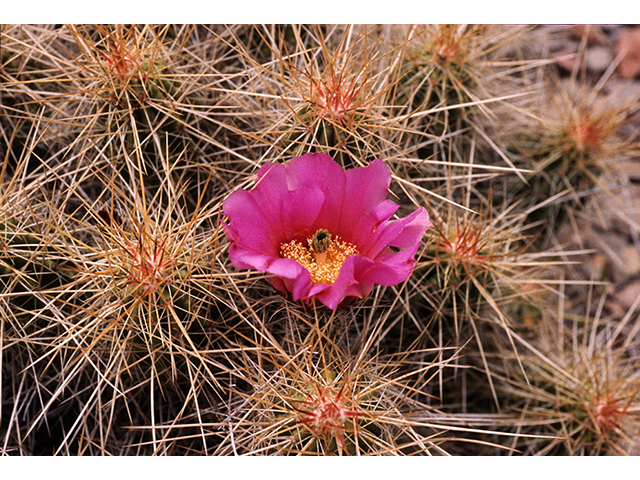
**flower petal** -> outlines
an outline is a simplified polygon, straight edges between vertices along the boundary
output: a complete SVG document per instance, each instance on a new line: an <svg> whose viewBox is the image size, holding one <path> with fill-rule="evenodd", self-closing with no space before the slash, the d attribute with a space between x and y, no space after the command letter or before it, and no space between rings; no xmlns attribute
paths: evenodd
<svg viewBox="0 0 640 480"><path fill-rule="evenodd" d="M367 252L367 256L375 258L388 246L400 248L406 248L420 242L427 228L432 226L427 212L425 208L421 207L404 218L382 223L378 229L375 242Z"/></svg>
<svg viewBox="0 0 640 480"><path fill-rule="evenodd" d="M325 199L322 209L318 214L314 225L315 229L321 228L330 229L335 234L340 234L336 231L339 226L340 219L345 197L345 188L346 180L345 171L327 155L317 153L315 154L307 154L286 164L288 183L288 188L292 190L302 188L318 188L323 192Z"/></svg>
<svg viewBox="0 0 640 480"><path fill-rule="evenodd" d="M344 298L351 296L355 296L359 298L363 298L367 296L370 291L363 292L362 289L365 285L361 285L354 272L354 263L358 256L353 255L347 258L343 264L337 279L332 285L328 286L320 291L311 290L317 299L329 308L335 310Z"/></svg>
<svg viewBox="0 0 640 480"><path fill-rule="evenodd" d="M266 272L275 276L270 278L280 279L280 282L272 283L276 289L280 283L285 287L282 291L293 293L293 300L306 299L309 295L309 291L312 286L311 276L307 270L294 260L288 259L275 259L266 270Z"/></svg>
<svg viewBox="0 0 640 480"><path fill-rule="evenodd" d="M316 219L323 204L325 196L321 189L313 185L290 188L290 168L279 164L269 164L262 166L258 173L258 182L255 188L251 192L259 204L264 216L268 217L272 230L272 239L278 250L281 243L291 240L302 229L310 227ZM275 253L279 255L279 251Z"/></svg>
<svg viewBox="0 0 640 480"><path fill-rule="evenodd" d="M426 230L434 225L430 221L428 213L424 207L420 207L402 220L404 220L404 224L394 239L389 242L389 246L401 248L406 248L420 242Z"/></svg>
<svg viewBox="0 0 640 480"><path fill-rule="evenodd" d="M263 210L263 206L258 200L258 196L251 191L238 190L230 195L224 203L223 211L231 220L226 231L231 241L247 245L251 245L253 250L259 251L264 254L273 256L278 254L276 244L280 234L278 230L279 221L275 220ZM275 218L279 219L281 215L277 213Z"/></svg>
<svg viewBox="0 0 640 480"><path fill-rule="evenodd" d="M283 199L281 221L281 229L283 236L281 243L291 239L305 238L316 231L312 227L316 222L317 218L325 201L325 194L318 188L303 188L287 192Z"/></svg>
<svg viewBox="0 0 640 480"><path fill-rule="evenodd" d="M366 167L357 168L346 171L347 182L345 187L342 207L340 211L340 217L337 222L337 234L364 250L368 248L366 244L371 234L376 222L375 218L371 217L370 212L379 204L385 201L387 196L391 178L391 174L387 166L380 160L374 160Z"/></svg>
<svg viewBox="0 0 640 480"><path fill-rule="evenodd" d="M405 281L411 274L416 265L415 255L421 243L417 241L414 245L399 252L395 253L388 249L386 250L387 255L381 255L375 260L364 257L358 264L359 269L357 273L361 281L366 281L381 285L390 286L398 284Z"/></svg>

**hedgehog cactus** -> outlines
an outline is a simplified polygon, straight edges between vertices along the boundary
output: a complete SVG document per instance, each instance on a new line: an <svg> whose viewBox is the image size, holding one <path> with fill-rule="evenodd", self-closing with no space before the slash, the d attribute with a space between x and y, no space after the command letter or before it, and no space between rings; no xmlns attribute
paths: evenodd
<svg viewBox="0 0 640 480"><path fill-rule="evenodd" d="M362 429L370 429L374 416L371 412L367 412L368 395L357 395L349 381L336 378L336 372L327 369L321 382L313 383L305 387L303 391L293 394L289 401L295 411L292 415L296 426L293 435L298 439L300 451L307 454L329 454L334 453L352 455L369 452L372 446L371 432L366 432Z"/></svg>
<svg viewBox="0 0 640 480"><path fill-rule="evenodd" d="M617 76L616 61L596 80L589 61L593 40L585 36L580 48L587 63L554 82L554 53L536 36L548 27L460 25L0 25L0 393L0 455L438 455L510 453L638 453L638 305L635 279L640 274L634 174L624 170L638 154L632 121L638 110L637 98L621 101L607 82ZM587 255L599 271L580 266ZM604 248L603 260L586 249ZM611 229L624 235L609 244ZM596 230L594 238L583 233L583 225ZM612 277L625 283L608 288Z"/></svg>

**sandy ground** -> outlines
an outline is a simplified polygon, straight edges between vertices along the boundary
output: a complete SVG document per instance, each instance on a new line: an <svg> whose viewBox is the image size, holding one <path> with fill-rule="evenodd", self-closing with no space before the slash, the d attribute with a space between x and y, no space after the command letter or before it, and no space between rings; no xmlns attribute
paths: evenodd
<svg viewBox="0 0 640 480"><path fill-rule="evenodd" d="M576 279L603 281L607 284L595 295L594 302L599 302L601 297L605 295L604 314L621 318L638 310L640 301L640 159L636 156L612 158L606 167L608 171L601 178L601 186L589 200L586 209L577 216L573 225L569 224L559 234L559 240L569 248L592 249L586 260L569 274ZM583 81L591 83L600 90L601 97L619 105L629 102L635 103L636 111L640 96L640 27L621 25L579 26L545 26L540 29L540 38L544 48L548 49L548 57L556 58L567 87ZM632 138L636 141L640 140L640 115L636 114L625 126L621 134ZM575 291L574 303L584 301L585 289Z"/></svg>

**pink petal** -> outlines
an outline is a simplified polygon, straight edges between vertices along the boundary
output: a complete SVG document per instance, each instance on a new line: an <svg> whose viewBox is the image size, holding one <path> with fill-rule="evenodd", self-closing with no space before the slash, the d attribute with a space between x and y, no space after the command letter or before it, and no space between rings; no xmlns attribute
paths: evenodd
<svg viewBox="0 0 640 480"><path fill-rule="evenodd" d="M357 168L346 171L347 182L345 188L342 207L339 212L339 218L337 222L337 234L361 248L366 249L361 243L365 243L370 235L375 224L375 220L369 214L377 205L386 200L391 178L391 174L387 166L380 160L374 160L366 167Z"/></svg>
<svg viewBox="0 0 640 480"><path fill-rule="evenodd" d="M281 221L282 243L292 239L305 239L316 231L312 227L316 222L318 216L325 201L325 194L318 188L300 188L296 190L287 192L283 199Z"/></svg>
<svg viewBox="0 0 640 480"><path fill-rule="evenodd" d="M428 213L424 207L420 207L402 220L405 220L403 227L395 238L389 242L389 246L400 248L406 248L420 242L426 230L434 225L430 221Z"/></svg>
<svg viewBox="0 0 640 480"><path fill-rule="evenodd" d="M420 242L423 235L426 229L432 226L427 211L421 207L404 218L396 220L385 222L379 227L375 237L375 242L366 253L369 257L375 257L381 253L387 246L391 246L399 248L406 248Z"/></svg>
<svg viewBox="0 0 640 480"><path fill-rule="evenodd" d="M277 278L281 279L287 291L293 293L293 300L306 299L309 294L309 290L312 286L311 276L307 270L294 260L288 259L275 259L266 270L266 272L273 275Z"/></svg>
<svg viewBox="0 0 640 480"><path fill-rule="evenodd" d="M399 252L383 257L379 257L375 260L363 257L363 261L359 262L360 269L358 272L359 277L362 281L366 280L376 284L388 286L395 285L404 282L411 274L416 265L415 256L417 250L420 246L420 242L416 242L414 245Z"/></svg>
<svg viewBox="0 0 640 480"><path fill-rule="evenodd" d="M314 292L316 297L319 300L330 309L335 310L343 299L349 296L355 296L363 299L369 292L362 292L360 282L355 278L354 271L354 262L357 256L351 256L346 259L335 282L318 293Z"/></svg>
<svg viewBox="0 0 640 480"><path fill-rule="evenodd" d="M305 187L310 188L318 188L324 193L325 201L314 225L314 229L321 228L330 229L335 234L340 234L336 230L338 229L345 197L345 188L346 180L345 171L327 155L321 154L307 154L286 164L288 176L288 185L289 189Z"/></svg>
<svg viewBox="0 0 640 480"><path fill-rule="evenodd" d="M226 230L231 233L230 240L248 245L252 245L253 249L272 256L277 255L276 239L280 237L279 226L279 211L274 218L265 212L262 204L258 201L258 197L251 191L238 190L230 195L224 203L223 211L231 220Z"/></svg>

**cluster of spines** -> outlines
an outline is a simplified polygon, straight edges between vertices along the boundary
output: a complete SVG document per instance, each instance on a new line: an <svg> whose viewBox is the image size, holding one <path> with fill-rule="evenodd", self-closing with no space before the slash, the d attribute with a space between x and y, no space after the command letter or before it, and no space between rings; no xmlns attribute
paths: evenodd
<svg viewBox="0 0 640 480"><path fill-rule="evenodd" d="M590 179L599 171L591 160L628 148L614 136L623 119L618 111L597 115L579 109L562 125L535 138L536 151L521 150L531 144L519 131L519 147L491 137L509 92L499 102L483 79L511 81L490 59L512 36L485 26L393 27L108 27L7 27L2 29L2 136L8 147L2 171L2 225L0 279L3 290L3 411L16 401L25 407L8 422L3 452L41 453L46 438L53 453L404 454L463 452L483 432L498 444L555 452L560 431L570 454L614 450L632 416L635 394L625 382L579 372L524 339L522 329L537 327L547 313L548 299L534 285L553 295L555 285L533 275L559 263L529 249L539 220L527 214L546 199L526 195L528 183L541 188L549 170L536 167L536 161L553 166L557 154L571 162L556 172L572 193L593 186L570 176L574 165ZM348 168L382 157L394 173L392 192L404 205L427 204L437 227L426 237L414 275L402 286L374 289L370 298L335 313L292 303L273 292L259 275L232 272L218 221L221 203L230 190L247 181L262 161L285 160L308 151L327 152ZM557 404L535 380L551 367L583 382L579 391L554 383ZM535 407L505 408L516 395L534 401ZM556 430L535 429L548 416L557 414ZM503 371L496 359L511 356L518 367ZM477 428L478 415L489 411L496 421ZM39 33L26 43L18 41L21 28ZM526 307L536 314L526 323L516 314ZM492 431L508 425L507 440Z"/></svg>

